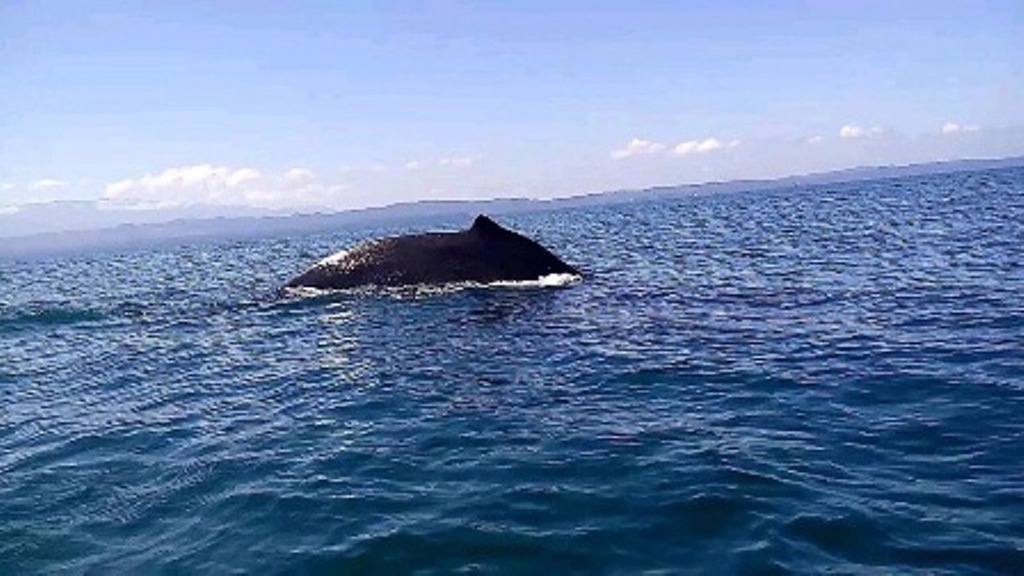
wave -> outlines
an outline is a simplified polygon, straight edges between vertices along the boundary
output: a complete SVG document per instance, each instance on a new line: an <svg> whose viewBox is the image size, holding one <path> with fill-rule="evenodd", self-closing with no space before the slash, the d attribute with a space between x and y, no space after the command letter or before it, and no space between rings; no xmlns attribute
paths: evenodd
<svg viewBox="0 0 1024 576"><path fill-rule="evenodd" d="M0 309L0 333L24 330L36 327L56 327L91 322L100 322L107 318L106 314L99 310L92 308L81 308L65 305L44 304L46 305L32 305L22 308Z"/></svg>

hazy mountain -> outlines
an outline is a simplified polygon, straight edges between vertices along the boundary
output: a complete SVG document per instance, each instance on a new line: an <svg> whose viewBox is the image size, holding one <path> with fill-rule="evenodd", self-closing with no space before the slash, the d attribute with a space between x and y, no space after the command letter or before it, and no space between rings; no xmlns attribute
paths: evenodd
<svg viewBox="0 0 1024 576"><path fill-rule="evenodd" d="M24 206L12 213L0 213L0 257L18 257L103 249L116 249L208 239L237 239L270 235L316 233L343 227L377 222L461 217L468 222L476 213L508 214L559 208L579 207L699 195L760 191L799 185L812 185L1024 166L1024 156L992 160L964 160L901 166L861 167L826 173L794 176L770 180L737 181L593 193L553 200L509 199L470 201L423 201L341 212L294 215L254 208L207 206L192 206L168 210L113 210L100 207L96 202L57 202Z"/></svg>

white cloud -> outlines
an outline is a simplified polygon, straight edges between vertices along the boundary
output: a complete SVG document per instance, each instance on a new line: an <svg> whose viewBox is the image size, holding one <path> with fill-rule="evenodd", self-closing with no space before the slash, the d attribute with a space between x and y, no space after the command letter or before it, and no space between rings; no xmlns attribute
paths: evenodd
<svg viewBox="0 0 1024 576"><path fill-rule="evenodd" d="M410 161L405 164L405 168L409 170L416 170L420 168L421 167L421 163L419 161L413 160L411 161Z"/></svg>
<svg viewBox="0 0 1024 576"><path fill-rule="evenodd" d="M261 173L255 169L247 168L243 168L232 172L228 178L227 182L229 186L237 186L247 181L259 179L261 177Z"/></svg>
<svg viewBox="0 0 1024 576"><path fill-rule="evenodd" d="M684 142L679 142L672 150L672 154L679 156L685 156L688 154L692 154L709 152L722 148L722 142L718 141L718 138L706 138L701 140L688 140Z"/></svg>
<svg viewBox="0 0 1024 576"><path fill-rule="evenodd" d="M675 156L683 156L691 154L701 154L723 149L736 147L741 143L738 139L725 142L713 137L709 137L702 140L691 140L680 143L670 149L661 143L634 138L623 148L612 151L610 155L612 159L618 160L640 155L651 155L664 153Z"/></svg>
<svg viewBox="0 0 1024 576"><path fill-rule="evenodd" d="M12 190L17 186L13 183L5 183L1 185L0 186L0 190L6 191L11 190Z"/></svg>
<svg viewBox="0 0 1024 576"><path fill-rule="evenodd" d="M166 207L201 204L249 206L274 208L336 207L344 204L351 189L344 185L329 185L320 181L312 171L302 168L293 168L278 176L266 175L253 168L229 168L203 164L168 169L156 175L148 175L135 179L126 179L107 185L102 200L126 207Z"/></svg>
<svg viewBox="0 0 1024 576"><path fill-rule="evenodd" d="M804 142L808 144L815 144L820 143L823 141L823 137L820 135L815 135L805 139Z"/></svg>
<svg viewBox="0 0 1024 576"><path fill-rule="evenodd" d="M284 180L293 185L305 185L314 181L316 178L315 174L310 170L301 168L293 168L284 173ZM257 172L254 170L246 169L242 169L236 172L236 173L244 171Z"/></svg>
<svg viewBox="0 0 1024 576"><path fill-rule="evenodd" d="M29 184L29 189L34 190L41 190L61 188L67 187L69 183L64 181L49 179L41 179Z"/></svg>
<svg viewBox="0 0 1024 576"><path fill-rule="evenodd" d="M726 148L730 148L740 145L740 140L733 140L727 143L724 143L714 137L710 137L703 140L692 140L682 142L673 147L669 154L676 156L684 156L692 154L702 154Z"/></svg>
<svg viewBox="0 0 1024 576"><path fill-rule="evenodd" d="M840 129L839 134L840 138L847 139L867 138L881 134L884 131L878 126L867 128L856 125L849 124L844 126Z"/></svg>
<svg viewBox="0 0 1024 576"><path fill-rule="evenodd" d="M439 165L443 166L460 167L468 167L473 165L478 160L479 156L467 156L463 157L447 157L439 159Z"/></svg>
<svg viewBox="0 0 1024 576"><path fill-rule="evenodd" d="M941 127L941 132L946 135L954 134L962 132L969 132L978 131L979 127L975 125L964 125L954 122L947 122Z"/></svg>
<svg viewBox="0 0 1024 576"><path fill-rule="evenodd" d="M382 163L376 163L370 166L370 170L373 172L381 172L385 170L386 166Z"/></svg>
<svg viewBox="0 0 1024 576"><path fill-rule="evenodd" d="M656 154L665 150L665 145L660 143L650 141L637 138L634 138L623 148L615 150L610 153L611 158L617 160L639 155Z"/></svg>

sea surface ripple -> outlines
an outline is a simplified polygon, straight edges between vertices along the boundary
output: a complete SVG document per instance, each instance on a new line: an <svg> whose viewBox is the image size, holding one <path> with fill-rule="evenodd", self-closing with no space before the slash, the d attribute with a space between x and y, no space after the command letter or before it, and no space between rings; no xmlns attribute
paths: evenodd
<svg viewBox="0 0 1024 576"><path fill-rule="evenodd" d="M324 235L199 243L170 248L0 262L0 573L525 573L787 573L1020 574L1024 559L1024 169L1007 169L519 214L498 219L538 239L585 272L584 282L566 288L476 288L280 298L274 289L305 266L358 240L417 229L382 225Z"/></svg>

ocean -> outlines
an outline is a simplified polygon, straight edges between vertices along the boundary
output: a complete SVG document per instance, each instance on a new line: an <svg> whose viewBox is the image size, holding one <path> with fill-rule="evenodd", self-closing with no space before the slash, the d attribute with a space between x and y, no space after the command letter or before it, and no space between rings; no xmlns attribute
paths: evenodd
<svg viewBox="0 0 1024 576"><path fill-rule="evenodd" d="M666 574L689 573L1024 574L1024 169L1016 168L713 195L496 216L499 221L534 238L586 273L583 282L561 287L471 287L282 297L276 288L324 256L364 239L423 230L417 223L382 223L321 234L200 242L155 248L0 261L0 574L227 573L290 574ZM453 219L421 225L458 230L469 222Z"/></svg>

